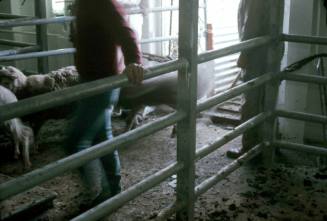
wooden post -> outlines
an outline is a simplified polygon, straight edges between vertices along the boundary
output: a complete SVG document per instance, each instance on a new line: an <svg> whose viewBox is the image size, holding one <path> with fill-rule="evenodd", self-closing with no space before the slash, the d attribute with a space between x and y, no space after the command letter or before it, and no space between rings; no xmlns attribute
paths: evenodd
<svg viewBox="0 0 327 221"><path fill-rule="evenodd" d="M282 32L283 28L283 20L284 4L284 0L270 0L269 5L270 3L270 35L276 40L270 45L268 53L268 71L276 74L280 72L280 68L281 60L283 53L283 42L280 41L279 37ZM273 163L275 150L272 144L275 138L276 126L277 122L275 117L274 117L267 120L263 125L263 140L266 145L263 153L264 165L268 167L272 166ZM273 111L276 109L280 80L273 80L265 85L264 106L264 111Z"/></svg>
<svg viewBox="0 0 327 221"><path fill-rule="evenodd" d="M179 163L183 163L184 167L177 175L177 204L181 204L186 203L186 207L181 211L177 213L177 220L186 220L190 221L194 219L194 207L195 195L194 191L195 185L195 161L196 139L196 113L197 91L197 62L198 40L198 0L180 0L179 4L180 8L179 13L179 58L188 60L189 65L179 70L178 77L178 111L181 111L187 114L186 118L177 124L177 159Z"/></svg>

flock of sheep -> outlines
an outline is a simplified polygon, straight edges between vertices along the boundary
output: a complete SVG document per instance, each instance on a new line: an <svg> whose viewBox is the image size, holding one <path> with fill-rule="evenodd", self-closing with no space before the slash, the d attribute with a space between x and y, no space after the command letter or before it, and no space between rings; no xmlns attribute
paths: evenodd
<svg viewBox="0 0 327 221"><path fill-rule="evenodd" d="M75 85L79 83L79 76L76 70L75 66L70 66L59 69L46 74L25 76L21 70L11 66L7 66L0 69L0 105L3 105L15 102L18 100L53 91L58 90ZM177 71L146 80L140 86L130 85L121 89L118 106L123 109L131 109L130 114L127 118L127 128L132 128L131 124L135 123L135 114L143 107L148 106L167 105L173 108L176 107L178 87L177 78ZM59 107L52 111L48 110L28 115L29 124L24 124L22 120L18 118L12 119L2 123L5 132L10 136L15 148L15 157L17 158L22 152L22 157L25 167L28 168L32 165L29 158L29 149L34 147L37 148L37 135L38 131L44 122L50 118L63 118L73 111L73 104L67 108L63 107ZM204 98L212 95L214 78L213 76L214 70L214 62L198 65L198 84L197 95L198 99ZM129 125L128 121L132 122Z"/></svg>
<svg viewBox="0 0 327 221"><path fill-rule="evenodd" d="M20 99L60 89L74 85L78 83L78 74L74 66L66 67L49 73L44 75L36 75L26 76L18 69L11 66L1 68L0 73L0 105L3 105L15 102ZM21 154L25 168L29 168L31 165L29 154L30 148L37 148L37 145L35 133L35 128L32 129L31 125L26 125L20 118L15 118L2 123L4 132L8 133L12 140L15 148L14 157L18 158Z"/></svg>

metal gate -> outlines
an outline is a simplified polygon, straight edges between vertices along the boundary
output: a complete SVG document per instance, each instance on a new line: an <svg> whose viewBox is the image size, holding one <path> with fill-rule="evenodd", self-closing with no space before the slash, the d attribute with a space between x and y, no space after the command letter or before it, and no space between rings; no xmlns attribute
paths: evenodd
<svg viewBox="0 0 327 221"><path fill-rule="evenodd" d="M319 37L286 35L281 33L283 6L283 0L274 1L271 11L272 21L270 35L255 38L231 46L197 55L198 27L198 0L180 0L179 9L179 58L180 59L147 69L146 79L176 70L180 71L178 79L179 83L178 104L177 111L148 124L82 151L35 170L8 182L0 184L0 200L4 200L10 197L73 169L77 168L92 160L103 156L113 151L116 147L124 146L166 127L177 123L177 161L150 176L126 190L73 219L74 220L96 220L112 213L126 203L174 174L177 174L177 191L176 202L159 214L158 220L166 218L175 213L184 220L193 220L194 206L195 199L252 158L262 153L265 164L270 165L273 161L274 146L284 148L327 155L327 149L275 140L273 129L278 116L327 124L327 117L323 116L282 110L275 110L275 106L279 83L282 79L322 84L327 84L327 77L282 73L279 68L279 62L276 55L278 46L284 41L320 44L327 44L327 39ZM269 73L216 95L201 103L197 103L196 96L196 73L198 64L257 47L269 47ZM210 145L206 145L196 150L195 139L196 114L211 107L259 86L265 86L265 106L264 111L236 128ZM128 83L126 76L116 76L79 85L60 91L52 92L23 100L0 107L0 121L4 121L9 119L60 105L97 94L116 87L122 87ZM197 186L195 186L195 163L199 160L246 131L260 124L265 134L262 142L240 157ZM26 25L42 25L72 21L74 17L61 17L63 18L39 19L28 19L16 21L0 22L0 27L10 27ZM0 61L5 61L30 58L38 58L74 52L74 49L57 49L59 50L37 52L1 57Z"/></svg>

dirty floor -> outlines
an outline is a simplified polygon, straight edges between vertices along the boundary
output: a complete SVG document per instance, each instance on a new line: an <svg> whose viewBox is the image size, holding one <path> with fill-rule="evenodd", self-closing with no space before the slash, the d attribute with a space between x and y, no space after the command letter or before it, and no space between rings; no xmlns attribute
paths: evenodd
<svg viewBox="0 0 327 221"><path fill-rule="evenodd" d="M241 168L199 198L195 206L195 216L197 221L232 221L236 220L245 221L265 220L284 221L300 220L315 221L327 221L327 169L323 168L317 169L315 163L302 165L287 160L293 154L288 152L281 152L277 159L276 167L268 171L261 167L259 163L253 163ZM132 145L124 147L120 152L122 167L122 180L123 190L175 161L176 157L176 139L170 138L172 127L169 127L150 136L137 141ZM57 193L57 197L54 201L54 207L33 220L68 220L79 214L83 205L87 200L87 193L77 172L74 170L40 185ZM106 218L107 221L126 221L153 220L161 209L173 202L175 189L175 175L158 186L143 194L120 209L112 215ZM66 128L69 122L62 120L52 121L43 126L40 136L41 138L38 152L32 153L31 158L33 165L31 170L41 167L65 156L62 146ZM196 165L196 184L200 183L207 178L217 173L219 169L231 162L224 154L229 147L241 145L241 138L239 137L200 161ZM197 147L201 146L216 139L234 128L230 126L213 124L208 118L197 118ZM0 163L0 173L14 177L25 173L19 161L6 157ZM125 122L119 119L114 119L115 131L119 133ZM163 113L154 112L148 116L147 122L154 120ZM297 159L301 159L300 155Z"/></svg>

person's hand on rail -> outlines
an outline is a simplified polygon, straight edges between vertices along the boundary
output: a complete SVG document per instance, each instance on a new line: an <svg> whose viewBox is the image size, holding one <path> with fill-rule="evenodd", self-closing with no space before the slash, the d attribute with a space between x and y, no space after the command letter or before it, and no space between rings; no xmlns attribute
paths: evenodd
<svg viewBox="0 0 327 221"><path fill-rule="evenodd" d="M130 63L132 64L127 65L123 72L124 75L126 72L129 82L130 82L134 84L141 84L144 78L145 70L143 66L143 65L135 63Z"/></svg>

